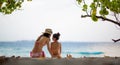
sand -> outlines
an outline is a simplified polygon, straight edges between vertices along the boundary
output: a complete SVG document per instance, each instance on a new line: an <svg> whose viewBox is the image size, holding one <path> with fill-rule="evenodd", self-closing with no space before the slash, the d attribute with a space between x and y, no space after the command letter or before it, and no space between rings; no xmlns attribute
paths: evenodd
<svg viewBox="0 0 120 65"><path fill-rule="evenodd" d="M5 57L2 59L1 58L0 56L0 64L1 65L120 65L120 57L90 57L80 58L76 58L66 59L68 58L54 59L48 58L44 59L36 58L22 57L18 58L20 57L16 58L17 57L8 58L10 57ZM5 59L4 61L1 61L2 60Z"/></svg>

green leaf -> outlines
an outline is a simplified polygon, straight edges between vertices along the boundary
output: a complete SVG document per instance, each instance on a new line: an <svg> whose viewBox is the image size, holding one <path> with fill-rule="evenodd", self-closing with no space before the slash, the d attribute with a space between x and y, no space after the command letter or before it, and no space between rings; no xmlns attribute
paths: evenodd
<svg viewBox="0 0 120 65"><path fill-rule="evenodd" d="M92 10L92 15L96 15L97 10L95 9Z"/></svg>
<svg viewBox="0 0 120 65"><path fill-rule="evenodd" d="M0 11L1 12L2 12L1 8Z"/></svg>
<svg viewBox="0 0 120 65"><path fill-rule="evenodd" d="M2 4L1 2L0 5L0 9L2 5Z"/></svg>
<svg viewBox="0 0 120 65"><path fill-rule="evenodd" d="M33 1L31 0L26 0L29 1Z"/></svg>
<svg viewBox="0 0 120 65"><path fill-rule="evenodd" d="M99 14L102 15L104 14L102 9L101 11L100 9Z"/></svg>
<svg viewBox="0 0 120 65"><path fill-rule="evenodd" d="M0 0L0 3L6 2L8 0Z"/></svg>
<svg viewBox="0 0 120 65"><path fill-rule="evenodd" d="M100 0L101 3L104 3L105 0Z"/></svg>
<svg viewBox="0 0 120 65"><path fill-rule="evenodd" d="M81 0L76 0L78 3L79 4L83 1Z"/></svg>
<svg viewBox="0 0 120 65"><path fill-rule="evenodd" d="M6 14L10 14L15 10L19 10L21 8L22 4L24 1L25 0L0 0L0 9L1 11L0 12ZM4 6L2 5L3 3L4 5ZM4 3L5 3L6 4L4 4ZM1 6L2 6L2 7L1 8Z"/></svg>
<svg viewBox="0 0 120 65"><path fill-rule="evenodd" d="M95 5L95 3L91 3L90 7L91 7L92 10L96 8Z"/></svg>
<svg viewBox="0 0 120 65"><path fill-rule="evenodd" d="M97 0L94 0L94 2L97 2Z"/></svg>
<svg viewBox="0 0 120 65"><path fill-rule="evenodd" d="M83 6L84 9L87 9L87 5L85 3Z"/></svg>
<svg viewBox="0 0 120 65"><path fill-rule="evenodd" d="M83 10L82 8L83 11L87 11L87 5L85 3L83 6Z"/></svg>
<svg viewBox="0 0 120 65"><path fill-rule="evenodd" d="M97 22L98 20L98 19L95 15L91 15L93 16L91 17L93 21Z"/></svg>
<svg viewBox="0 0 120 65"><path fill-rule="evenodd" d="M104 14L107 15L110 13L106 10Z"/></svg>

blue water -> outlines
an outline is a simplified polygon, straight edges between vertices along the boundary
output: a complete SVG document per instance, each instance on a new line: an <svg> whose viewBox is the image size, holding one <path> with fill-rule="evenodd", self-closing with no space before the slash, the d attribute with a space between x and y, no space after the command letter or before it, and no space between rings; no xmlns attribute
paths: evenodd
<svg viewBox="0 0 120 65"><path fill-rule="evenodd" d="M103 57L104 55L113 56L120 56L120 51L119 53L120 47L120 42L116 43L108 42L61 42L62 46L62 57L66 57L67 54L70 54L74 57L81 57L85 56L90 57ZM0 42L0 56L4 55L9 57L13 55L17 56L28 57L29 57L29 53L32 49L34 45L34 41L17 41L15 42ZM44 50L47 57L50 57L50 55L48 51L47 52L47 48L46 46L42 49Z"/></svg>

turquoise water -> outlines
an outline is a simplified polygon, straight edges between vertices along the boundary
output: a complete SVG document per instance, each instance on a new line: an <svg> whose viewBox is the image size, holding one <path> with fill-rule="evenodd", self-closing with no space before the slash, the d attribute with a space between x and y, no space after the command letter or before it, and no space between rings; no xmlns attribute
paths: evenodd
<svg viewBox="0 0 120 65"><path fill-rule="evenodd" d="M120 42L116 43L104 42L61 42L62 46L62 57L66 57L67 54L70 54L74 57L81 57L85 56L90 57L103 57L104 55L113 56L120 56L120 51L119 53L120 47ZM5 55L5 56L9 56L9 57L13 55L17 56L28 57L29 57L29 53L32 49L34 45L34 41L17 41L15 42L0 42L0 56ZM46 46L42 49L44 50L47 57L50 57L50 55L48 51L47 52L47 48Z"/></svg>

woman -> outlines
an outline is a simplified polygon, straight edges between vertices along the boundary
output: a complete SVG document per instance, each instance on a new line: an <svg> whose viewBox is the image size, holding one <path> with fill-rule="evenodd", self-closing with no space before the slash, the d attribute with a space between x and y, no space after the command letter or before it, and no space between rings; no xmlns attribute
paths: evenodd
<svg viewBox="0 0 120 65"><path fill-rule="evenodd" d="M60 35L59 33L55 33L54 35L53 33L53 39L52 37L53 42L51 44L51 54L52 58L61 58L61 44L62 43L58 42Z"/></svg>
<svg viewBox="0 0 120 65"><path fill-rule="evenodd" d="M46 44L49 51L49 47L50 37L52 33L52 30L50 29L45 29L45 31L36 41L33 49L30 53L30 55L32 58L36 58L45 57L44 51L42 49Z"/></svg>

